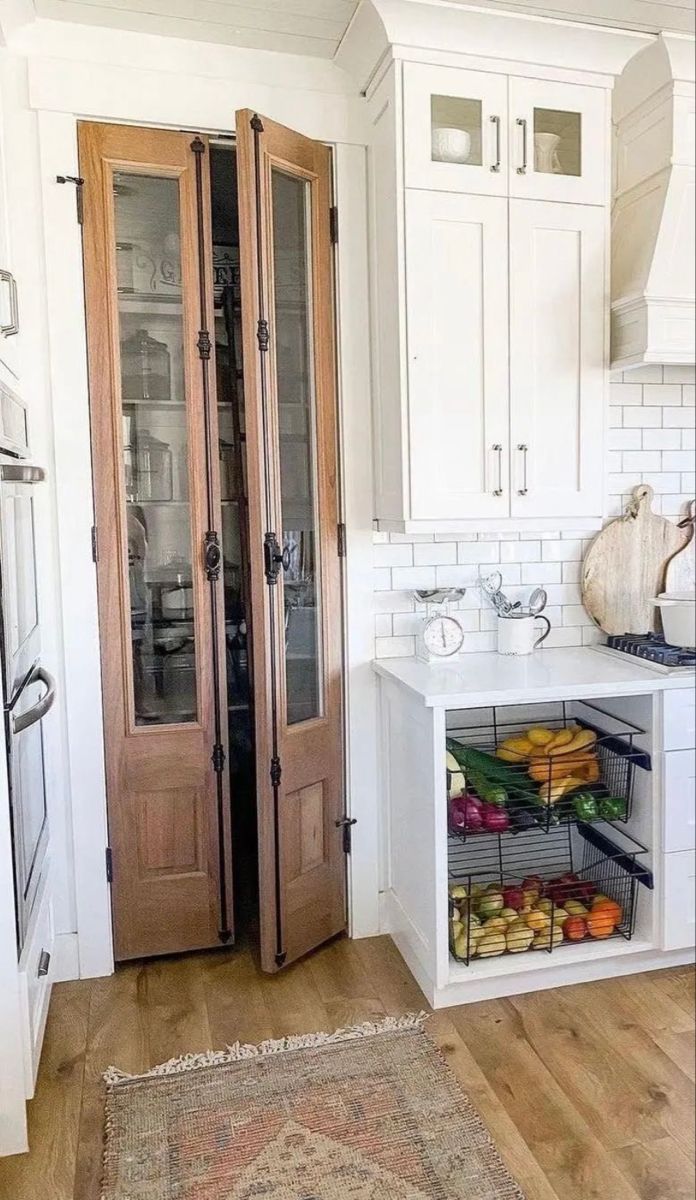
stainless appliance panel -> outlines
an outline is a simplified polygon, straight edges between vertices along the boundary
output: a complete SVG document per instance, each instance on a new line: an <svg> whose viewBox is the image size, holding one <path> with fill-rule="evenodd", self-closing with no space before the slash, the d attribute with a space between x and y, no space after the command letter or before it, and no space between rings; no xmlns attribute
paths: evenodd
<svg viewBox="0 0 696 1200"><path fill-rule="evenodd" d="M18 933L20 946L24 939L40 878L48 837L48 827L42 719L51 708L55 693L55 686L51 677L41 668L37 666L7 711L8 741L10 752L10 797L14 854Z"/></svg>
<svg viewBox="0 0 696 1200"><path fill-rule="evenodd" d="M0 516L1 536L0 587L5 697L7 702L23 684L40 655L40 639L35 551L34 484L45 477L40 469L11 464L0 466Z"/></svg>

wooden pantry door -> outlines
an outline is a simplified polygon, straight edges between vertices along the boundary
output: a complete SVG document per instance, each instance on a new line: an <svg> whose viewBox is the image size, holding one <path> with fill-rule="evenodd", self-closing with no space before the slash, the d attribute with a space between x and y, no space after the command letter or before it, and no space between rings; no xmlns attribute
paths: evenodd
<svg viewBox="0 0 696 1200"><path fill-rule="evenodd" d="M330 227L331 186L329 149L248 110L237 114L239 169L240 241L252 570L259 832L262 965L266 971L276 971L345 928L347 826L345 822L342 722L342 625L338 531L338 487L332 257Z"/></svg>
<svg viewBox="0 0 696 1200"><path fill-rule="evenodd" d="M83 178L84 251L109 830L111 849L115 957L120 960L214 946L232 939L231 842L228 787L225 774L226 726L220 711L224 693L224 634L218 541L219 493L215 394L209 332L213 323L209 249L207 141L189 134L81 122L79 129L80 172Z"/></svg>

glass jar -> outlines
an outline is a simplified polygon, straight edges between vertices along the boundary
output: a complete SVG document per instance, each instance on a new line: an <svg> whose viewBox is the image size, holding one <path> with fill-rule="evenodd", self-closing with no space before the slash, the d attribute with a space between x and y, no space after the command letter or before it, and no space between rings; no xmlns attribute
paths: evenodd
<svg viewBox="0 0 696 1200"><path fill-rule="evenodd" d="M167 401L171 399L171 371L170 356L166 344L158 341L150 336L146 330L138 330L131 336L121 342L121 368L123 396L125 400L148 400Z"/></svg>
<svg viewBox="0 0 696 1200"><path fill-rule="evenodd" d="M134 468L135 496L133 498L140 502L153 501L170 501L173 497L172 453L169 444L153 436L148 430L138 431L135 445Z"/></svg>

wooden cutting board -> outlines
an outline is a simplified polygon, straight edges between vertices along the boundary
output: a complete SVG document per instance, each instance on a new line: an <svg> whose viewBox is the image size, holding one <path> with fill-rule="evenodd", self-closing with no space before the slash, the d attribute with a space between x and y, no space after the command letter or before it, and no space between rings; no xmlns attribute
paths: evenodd
<svg viewBox="0 0 696 1200"><path fill-rule="evenodd" d="M693 595L696 590L696 501L691 500L688 506L688 515L679 523L678 528L683 531L688 540L681 550L671 558L667 566L665 584L665 591L669 593L678 592L687 592Z"/></svg>
<svg viewBox="0 0 696 1200"><path fill-rule="evenodd" d="M582 574L583 604L595 622L608 634L631 633L641 635L655 630L657 611L652 602L664 589L666 564L685 544L685 531L652 511L653 489L647 485L636 486L624 516L612 522L599 533L585 557Z"/></svg>

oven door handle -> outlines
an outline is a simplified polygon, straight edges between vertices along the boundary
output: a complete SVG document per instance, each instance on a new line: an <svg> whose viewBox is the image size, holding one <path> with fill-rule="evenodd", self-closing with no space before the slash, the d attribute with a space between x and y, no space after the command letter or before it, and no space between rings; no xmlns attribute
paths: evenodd
<svg viewBox="0 0 696 1200"><path fill-rule="evenodd" d="M11 726L13 734L18 734L40 721L51 709L55 700L56 692L56 682L49 672L41 666L35 669L30 678L30 682L42 682L46 687L46 691L39 701L24 713L18 716L11 715Z"/></svg>

